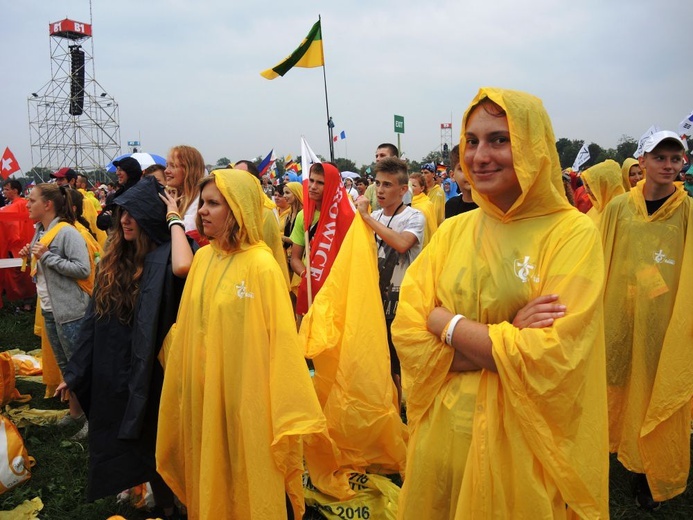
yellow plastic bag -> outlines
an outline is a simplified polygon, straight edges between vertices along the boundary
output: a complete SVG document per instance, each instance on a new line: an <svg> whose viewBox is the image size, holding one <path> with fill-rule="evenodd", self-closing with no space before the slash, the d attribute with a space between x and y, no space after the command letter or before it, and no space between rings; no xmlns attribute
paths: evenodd
<svg viewBox="0 0 693 520"><path fill-rule="evenodd" d="M30 500L26 500L21 504L9 511L0 511L0 520L31 520L38 519L38 512L42 510L44 506L43 502L38 496Z"/></svg>
<svg viewBox="0 0 693 520"><path fill-rule="evenodd" d="M26 354L16 354L12 355L12 361L14 362L16 375L21 376L34 376L42 374L42 364L39 358Z"/></svg>
<svg viewBox="0 0 693 520"><path fill-rule="evenodd" d="M69 413L66 409L58 410L44 410L31 408L28 404L16 407L5 406L4 414L19 428L22 428L31 425L43 426L57 423L61 419Z"/></svg>
<svg viewBox="0 0 693 520"><path fill-rule="evenodd" d="M350 487L357 493L352 499L340 502L329 496L321 493L314 487L308 478L304 476L304 488L305 500L308 505L317 507L328 520L396 520L400 488L383 476L375 474L367 474L351 473L349 480Z"/></svg>
<svg viewBox="0 0 693 520"><path fill-rule="evenodd" d="M30 468L35 464L35 460L28 456L22 437L14 424L8 418L0 415L0 495L27 480L31 477Z"/></svg>
<svg viewBox="0 0 693 520"><path fill-rule="evenodd" d="M31 399L31 395L21 395L15 386L15 366L11 356L8 352L2 352L0 355L0 407L13 401L26 402Z"/></svg>

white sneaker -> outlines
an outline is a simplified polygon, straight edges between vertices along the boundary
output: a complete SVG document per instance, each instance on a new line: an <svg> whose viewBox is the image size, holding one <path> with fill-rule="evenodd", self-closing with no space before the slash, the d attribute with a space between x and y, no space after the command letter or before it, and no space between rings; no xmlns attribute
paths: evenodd
<svg viewBox="0 0 693 520"><path fill-rule="evenodd" d="M85 421L82 427L76 434L71 437L71 440L79 441L86 440L88 436L88 421L85 420Z"/></svg>
<svg viewBox="0 0 693 520"><path fill-rule="evenodd" d="M71 426L75 424L81 424L87 420L83 412L80 416L74 418L68 413L67 415L58 420L56 424L60 427L67 427Z"/></svg>

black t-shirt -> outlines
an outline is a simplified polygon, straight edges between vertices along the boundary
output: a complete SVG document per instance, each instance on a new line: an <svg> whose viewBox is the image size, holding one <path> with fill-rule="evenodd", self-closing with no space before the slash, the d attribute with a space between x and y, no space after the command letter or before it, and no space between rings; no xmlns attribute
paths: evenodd
<svg viewBox="0 0 693 520"><path fill-rule="evenodd" d="M462 195L460 194L451 198L446 202L445 207L445 217L446 219L459 214L469 211L478 207L477 203L471 202L466 202L462 200Z"/></svg>
<svg viewBox="0 0 693 520"><path fill-rule="evenodd" d="M650 216L658 210L673 194L673 193L665 197L657 200L645 200L648 216Z"/></svg>

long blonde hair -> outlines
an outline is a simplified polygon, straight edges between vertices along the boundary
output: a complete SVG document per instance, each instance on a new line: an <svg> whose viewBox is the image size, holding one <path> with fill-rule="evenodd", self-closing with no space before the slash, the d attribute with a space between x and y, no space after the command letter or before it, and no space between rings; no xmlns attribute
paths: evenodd
<svg viewBox="0 0 693 520"><path fill-rule="evenodd" d="M184 170L183 193L179 193L178 208L181 214L185 214L190 206L199 196L200 191L199 184L205 173L205 166L203 158L199 151L194 147L182 145L171 147L170 155L173 159L174 163L180 163Z"/></svg>

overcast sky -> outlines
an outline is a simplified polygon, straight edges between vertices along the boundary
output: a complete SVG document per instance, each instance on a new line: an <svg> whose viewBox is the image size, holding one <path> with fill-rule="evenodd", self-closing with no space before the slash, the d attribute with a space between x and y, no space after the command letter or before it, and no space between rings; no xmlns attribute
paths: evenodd
<svg viewBox="0 0 693 520"><path fill-rule="evenodd" d="M119 102L122 151L129 140L140 138L143 150L165 155L172 145L187 144L199 148L208 164L224 156L233 160L263 156L273 147L277 155L298 155L301 134L318 154L329 156L322 69L293 69L284 77L269 81L258 75L294 50L321 14L330 110L337 133L345 131L348 138L335 144L335 156L351 158L359 166L372 160L377 143L397 140L392 127L394 113L406 118L402 146L407 157L416 161L441 145L440 123L453 122L453 142L458 139L462 114L480 86L496 86L524 90L542 98L551 117L557 138L583 139L613 148L623 134L638 138L652 123L672 131L693 108L693 69L691 65L693 0L610 0L497 0L493 1L343 0L339 2L190 0L93 1L93 51L97 82ZM0 44L3 76L0 82L0 150L9 145L25 172L32 167L26 98L51 79L49 23L67 18L88 23L90 14L87 0L6 0L0 3Z"/></svg>

